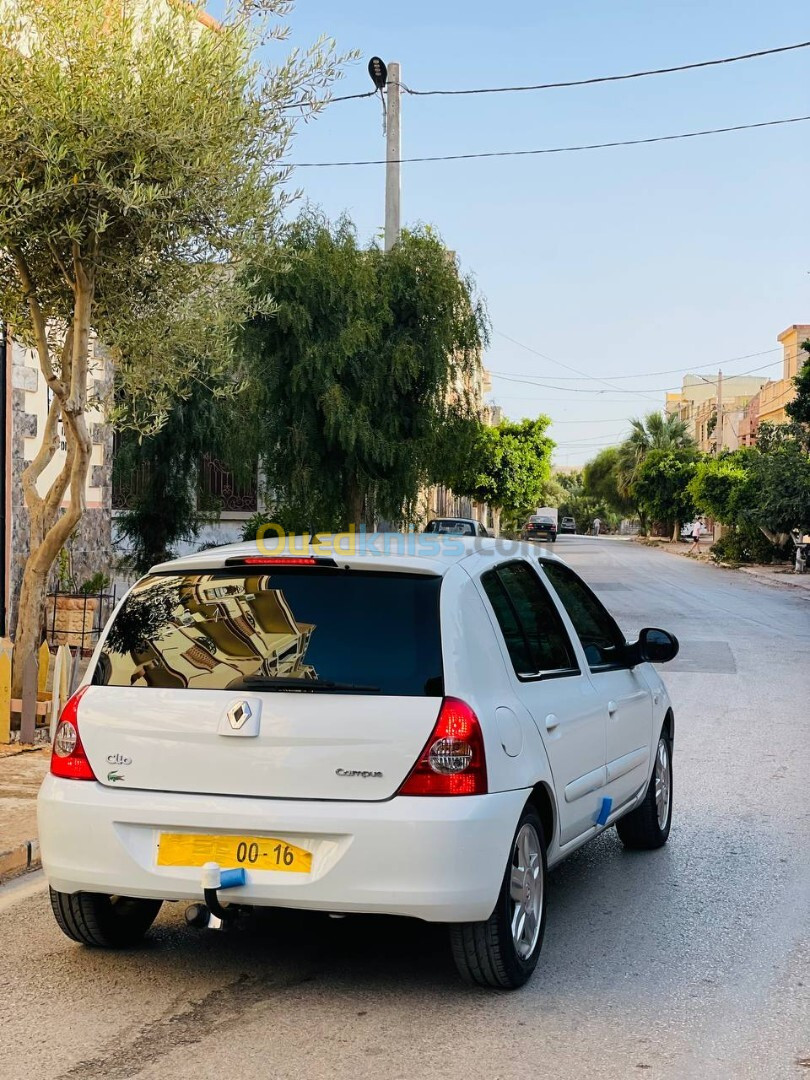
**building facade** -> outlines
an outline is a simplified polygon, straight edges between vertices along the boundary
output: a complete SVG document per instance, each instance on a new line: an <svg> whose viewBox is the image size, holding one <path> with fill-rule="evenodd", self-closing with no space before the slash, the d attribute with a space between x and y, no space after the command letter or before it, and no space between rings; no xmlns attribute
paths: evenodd
<svg viewBox="0 0 810 1080"><path fill-rule="evenodd" d="M741 445L740 431L745 409L767 381L764 377L740 376L724 377L720 375L704 376L689 374L684 377L681 391L667 394L666 403L666 412L677 416L686 423L688 431L702 453L715 453L718 446L731 450ZM722 422L718 417L718 388L722 380Z"/></svg>
<svg viewBox="0 0 810 1080"><path fill-rule="evenodd" d="M808 354L803 348L803 344L810 339L810 324L793 324L778 335L777 339L783 348L783 370L781 379L767 381L756 396L752 398L745 410L741 426L741 445L748 446L756 445L759 423L784 424L789 420L785 407L796 397L796 389L793 381L808 359Z"/></svg>

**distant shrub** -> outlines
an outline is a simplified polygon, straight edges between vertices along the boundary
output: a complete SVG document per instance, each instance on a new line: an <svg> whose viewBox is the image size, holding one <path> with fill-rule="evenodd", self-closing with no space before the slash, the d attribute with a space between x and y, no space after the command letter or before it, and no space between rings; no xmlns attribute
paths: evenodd
<svg viewBox="0 0 810 1080"><path fill-rule="evenodd" d="M742 526L730 529L713 545L710 552L712 559L718 562L751 563L768 563L785 558L782 549L770 542L758 528Z"/></svg>

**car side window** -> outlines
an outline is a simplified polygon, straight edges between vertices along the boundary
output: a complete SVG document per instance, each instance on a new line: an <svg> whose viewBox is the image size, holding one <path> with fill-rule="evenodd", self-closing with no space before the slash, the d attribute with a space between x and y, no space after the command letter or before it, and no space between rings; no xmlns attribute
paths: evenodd
<svg viewBox="0 0 810 1080"><path fill-rule="evenodd" d="M591 671L624 665L623 654L625 638L616 622L590 589L578 576L565 565L548 561L542 563L543 570L555 590L568 614L581 641Z"/></svg>
<svg viewBox="0 0 810 1080"><path fill-rule="evenodd" d="M531 566L520 559L482 574L481 581L502 632L514 669L519 676L530 676L540 674L572 674L578 671L573 649L561 619L546 589Z"/></svg>

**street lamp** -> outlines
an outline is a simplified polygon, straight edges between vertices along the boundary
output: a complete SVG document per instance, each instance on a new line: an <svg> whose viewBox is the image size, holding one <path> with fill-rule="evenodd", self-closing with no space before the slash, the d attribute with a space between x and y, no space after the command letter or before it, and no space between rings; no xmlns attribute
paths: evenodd
<svg viewBox="0 0 810 1080"><path fill-rule="evenodd" d="M387 82L387 66L381 58L375 56L370 59L368 66L368 72L377 90L383 91Z"/></svg>

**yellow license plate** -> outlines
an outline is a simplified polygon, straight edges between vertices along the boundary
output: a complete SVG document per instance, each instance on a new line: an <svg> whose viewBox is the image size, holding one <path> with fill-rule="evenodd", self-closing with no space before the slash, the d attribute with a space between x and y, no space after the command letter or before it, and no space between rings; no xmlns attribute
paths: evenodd
<svg viewBox="0 0 810 1080"><path fill-rule="evenodd" d="M249 870L268 870L297 873L309 873L311 869L312 853L277 838L262 836L177 833L161 833L159 838L157 862L158 866L174 866L199 867L208 862L216 862L224 869L243 867Z"/></svg>

